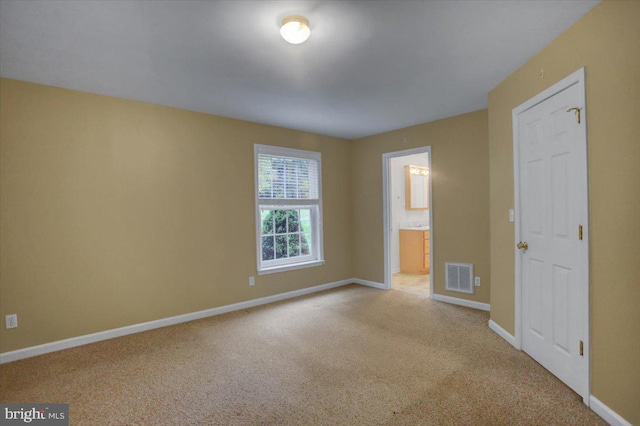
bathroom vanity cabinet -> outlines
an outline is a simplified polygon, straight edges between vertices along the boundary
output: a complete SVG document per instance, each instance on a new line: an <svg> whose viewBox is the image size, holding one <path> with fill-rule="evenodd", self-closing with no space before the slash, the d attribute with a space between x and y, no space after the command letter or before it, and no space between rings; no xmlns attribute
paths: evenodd
<svg viewBox="0 0 640 426"><path fill-rule="evenodd" d="M399 242L400 268L401 272L415 274L428 274L430 271L430 231L422 229L400 229Z"/></svg>

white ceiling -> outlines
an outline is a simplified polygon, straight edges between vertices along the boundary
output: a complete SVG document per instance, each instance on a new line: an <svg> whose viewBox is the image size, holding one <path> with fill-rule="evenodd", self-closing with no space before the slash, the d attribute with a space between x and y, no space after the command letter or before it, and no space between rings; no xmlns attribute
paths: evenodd
<svg viewBox="0 0 640 426"><path fill-rule="evenodd" d="M481 1L57 1L25 1L0 0L0 76L160 104L351 139L485 108L487 93L599 2L595 1ZM279 36L279 22L289 14L302 14L310 20L311 38L303 45L289 45Z"/></svg>

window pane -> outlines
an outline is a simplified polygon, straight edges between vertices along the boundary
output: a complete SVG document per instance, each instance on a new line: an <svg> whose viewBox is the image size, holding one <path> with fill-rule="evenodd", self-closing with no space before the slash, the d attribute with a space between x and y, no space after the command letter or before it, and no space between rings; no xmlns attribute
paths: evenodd
<svg viewBox="0 0 640 426"><path fill-rule="evenodd" d="M311 230L311 210L309 209L301 209L300 212L300 231L306 232L310 232Z"/></svg>
<svg viewBox="0 0 640 426"><path fill-rule="evenodd" d="M272 188L273 194L272 198L276 199L280 199L285 198L285 190L283 181L275 181Z"/></svg>
<svg viewBox="0 0 640 426"><path fill-rule="evenodd" d="M262 235L274 234L274 220L273 210L261 210Z"/></svg>
<svg viewBox="0 0 640 426"><path fill-rule="evenodd" d="M274 258L274 237L272 236L268 236L266 237L262 237L262 260L264 261L269 260L273 260Z"/></svg>
<svg viewBox="0 0 640 426"><path fill-rule="evenodd" d="M296 257L303 255L306 256L311 254L311 209L307 208L297 209L277 210L269 209L261 210L261 223L262 261Z"/></svg>
<svg viewBox="0 0 640 426"><path fill-rule="evenodd" d="M297 210L288 210L288 218L287 222L288 226L288 231L289 233L298 232L299 228L299 211Z"/></svg>
<svg viewBox="0 0 640 426"><path fill-rule="evenodd" d="M259 169L258 172L258 176L259 198L273 198L272 189L272 181L273 177L272 168L272 157L263 156L259 156L258 165Z"/></svg>
<svg viewBox="0 0 640 426"><path fill-rule="evenodd" d="M279 235L275 237L275 255L276 259L284 258L288 257L287 236L285 235Z"/></svg>
<svg viewBox="0 0 640 426"><path fill-rule="evenodd" d="M299 234L290 234L289 237L289 257L295 257L300 255L300 242L299 238L300 238Z"/></svg>
<svg viewBox="0 0 640 426"><path fill-rule="evenodd" d="M300 245L301 249L301 255L310 255L312 254L311 247L312 243L311 234L309 233L305 233L300 235L301 237L301 241Z"/></svg>
<svg viewBox="0 0 640 426"><path fill-rule="evenodd" d="M296 162L290 160L286 162L286 172L285 176L286 188L286 198L298 199L298 193L297 189L298 185L298 176Z"/></svg>
<svg viewBox="0 0 640 426"><path fill-rule="evenodd" d="M310 187L312 184L312 178L315 183L315 176L310 176L310 163L306 161L301 161L298 168L298 172L300 177L299 194L299 198L303 199L316 198L311 196L310 191Z"/></svg>
<svg viewBox="0 0 640 426"><path fill-rule="evenodd" d="M287 210L275 210L274 212L275 234L283 234L287 232Z"/></svg>
<svg viewBox="0 0 640 426"><path fill-rule="evenodd" d="M283 158L274 158L275 169L277 180L276 180L278 188L282 188L274 196L277 198L286 198L287 169L287 159Z"/></svg>

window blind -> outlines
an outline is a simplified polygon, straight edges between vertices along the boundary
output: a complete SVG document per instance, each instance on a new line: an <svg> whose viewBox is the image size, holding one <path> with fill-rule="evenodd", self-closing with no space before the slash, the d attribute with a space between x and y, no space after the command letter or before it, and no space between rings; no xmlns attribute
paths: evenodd
<svg viewBox="0 0 640 426"><path fill-rule="evenodd" d="M259 199L308 199L315 200L319 198L318 189L318 160L276 156L272 155L258 154Z"/></svg>

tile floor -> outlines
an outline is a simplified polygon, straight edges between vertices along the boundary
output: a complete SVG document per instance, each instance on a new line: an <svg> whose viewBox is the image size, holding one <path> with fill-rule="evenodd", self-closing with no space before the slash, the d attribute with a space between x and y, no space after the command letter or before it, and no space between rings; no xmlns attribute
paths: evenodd
<svg viewBox="0 0 640 426"><path fill-rule="evenodd" d="M429 297L430 274L417 275L405 273L394 273L392 276L392 289L414 294L425 297Z"/></svg>

